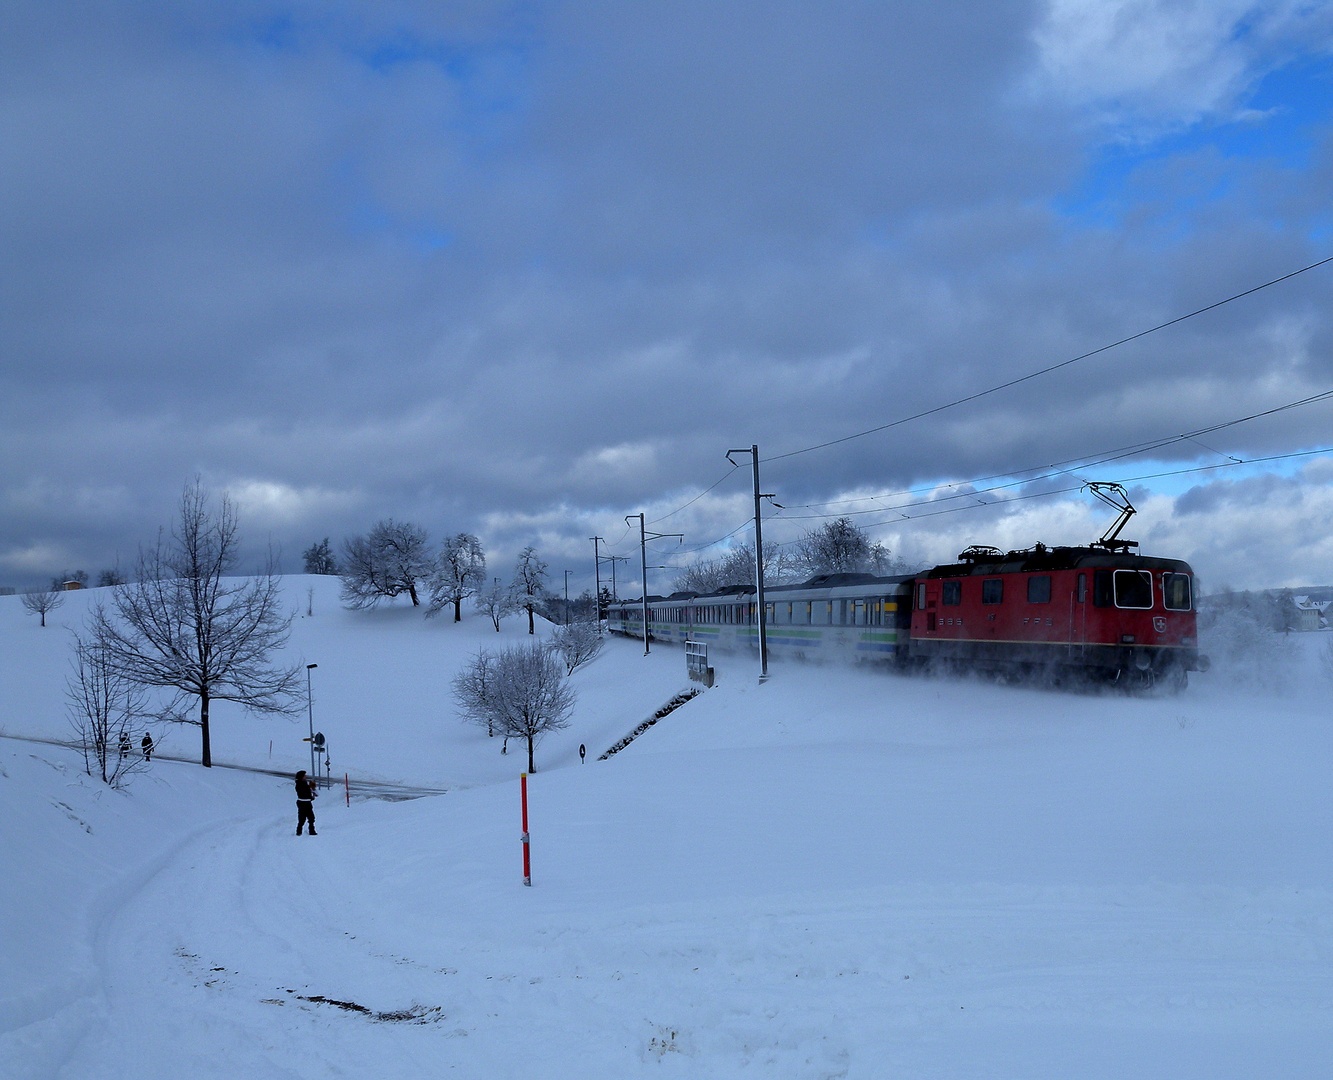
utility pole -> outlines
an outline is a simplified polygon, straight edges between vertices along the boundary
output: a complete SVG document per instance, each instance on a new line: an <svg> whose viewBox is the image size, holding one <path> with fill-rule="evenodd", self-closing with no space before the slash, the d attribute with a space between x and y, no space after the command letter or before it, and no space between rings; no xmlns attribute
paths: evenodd
<svg viewBox="0 0 1333 1080"><path fill-rule="evenodd" d="M568 578L571 571L565 569L564 574L564 624L569 625L569 611Z"/></svg>
<svg viewBox="0 0 1333 1080"><path fill-rule="evenodd" d="M733 454L748 454L752 457L753 479L756 572L758 638L760 661L760 683L768 679L766 628L767 624L763 566L761 513L761 499L773 496L760 493L759 452L756 444L747 449L734 449L727 452L726 459L734 466L739 464L731 459Z"/></svg>
<svg viewBox="0 0 1333 1080"><path fill-rule="evenodd" d="M647 567L646 560L646 544L648 540L655 540L672 537L683 540L683 534L676 534L648 533L645 528L645 515L641 513L637 515L626 515L625 520L627 525L631 525L636 517L640 526L641 546L641 560L643 591L642 602L643 631L645 650L645 656L649 654L650 649L649 644L648 593L646 574Z"/></svg>
<svg viewBox="0 0 1333 1080"><path fill-rule="evenodd" d="M611 563L612 579L612 589L613 601L618 600L618 594L616 580L615 563L622 561L628 562L628 558L626 557L612 555L603 557L603 561L608 561Z"/></svg>
<svg viewBox="0 0 1333 1080"><path fill-rule="evenodd" d="M594 544L595 590L594 594L595 604L595 619L599 634L601 629L600 570L601 559L598 545L603 538L599 536L590 537Z"/></svg>

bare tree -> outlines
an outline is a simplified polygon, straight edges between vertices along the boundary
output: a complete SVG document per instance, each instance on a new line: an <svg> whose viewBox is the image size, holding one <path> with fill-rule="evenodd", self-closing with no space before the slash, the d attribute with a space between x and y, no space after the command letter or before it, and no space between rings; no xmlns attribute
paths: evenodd
<svg viewBox="0 0 1333 1080"><path fill-rule="evenodd" d="M480 650L475 660L460 671L453 681L454 695L465 720L486 727L488 736L493 737L495 733L496 713L490 698L491 678L494 656L484 650Z"/></svg>
<svg viewBox="0 0 1333 1080"><path fill-rule="evenodd" d="M314 575L337 575L339 571L330 544L330 538L327 537L303 551L304 573Z"/></svg>
<svg viewBox="0 0 1333 1080"><path fill-rule="evenodd" d="M341 571L343 600L350 607L357 609L374 607L381 600L407 593L415 607L420 605L416 584L431 576L432 562L425 531L414 524L386 519L377 523L367 536L350 538L345 543Z"/></svg>
<svg viewBox="0 0 1333 1080"><path fill-rule="evenodd" d="M547 564L537 555L534 547L530 545L523 549L516 562L514 573L510 585L510 591L514 608L527 611L530 635L535 633L534 611L540 604L546 590Z"/></svg>
<svg viewBox="0 0 1333 1080"><path fill-rule="evenodd" d="M427 612L428 616L436 614L448 604L454 604L454 622L461 622L461 601L472 596L486 579L486 559L480 540L474 535L462 532L446 539L442 547L435 570L430 579L431 601Z"/></svg>
<svg viewBox="0 0 1333 1080"><path fill-rule="evenodd" d="M498 634L501 620L508 615L513 613L512 597L509 589L500 583L499 579L494 579L491 584L484 587L476 594L476 606L488 615Z"/></svg>
<svg viewBox="0 0 1333 1080"><path fill-rule="evenodd" d="M106 569L100 572L97 581L98 587L107 587L119 585L125 583L125 579L121 574L118 566L108 569Z"/></svg>
<svg viewBox="0 0 1333 1080"><path fill-rule="evenodd" d="M794 547L794 559L799 572L805 576L833 573L866 573L886 575L901 569L901 561L894 559L889 551L880 543L872 543L866 533L847 517L840 517L804 534Z"/></svg>
<svg viewBox="0 0 1333 1080"><path fill-rule="evenodd" d="M754 583L756 574L754 547L752 541L737 545L718 558L700 561L684 570L674 581L675 590L710 594L730 585L744 585ZM765 555L764 566L765 581L771 584L783 583L792 574L792 558L784 549L765 543L764 548Z"/></svg>
<svg viewBox="0 0 1333 1080"><path fill-rule="evenodd" d="M588 619L582 619L555 628L551 640L553 645L565 664L567 675L571 675L579 667L595 658L601 650L604 642L598 624Z"/></svg>
<svg viewBox="0 0 1333 1080"><path fill-rule="evenodd" d="M535 744L546 732L567 728L576 697L551 650L538 643L529 643L507 649L497 654L483 654L454 680L455 697L465 717L473 722L482 717L506 738L524 738L528 750L528 772L535 772Z"/></svg>
<svg viewBox="0 0 1333 1080"><path fill-rule="evenodd" d="M45 620L46 614L62 605L65 598L63 592L53 586L45 589L36 589L23 593L21 598L22 606L31 613L39 614L41 627L45 627Z"/></svg>
<svg viewBox="0 0 1333 1080"><path fill-rule="evenodd" d="M174 690L174 697L156 714L163 719L199 725L202 739L201 764L211 767L210 706L213 700L232 700L254 712L281 713L296 711L305 702L298 667L281 668L273 666L269 655L286 644L294 614L283 611L281 583L271 559L264 573L250 578L232 578L238 555L237 520L232 504L224 495L217 513L211 512L206 494L197 479L182 494L179 523L168 537L160 533L154 549L140 552L135 581L113 592L110 611L99 604L92 612L92 631L117 673L141 686ZM192 698L198 702L198 720L186 716L181 707Z"/></svg>
<svg viewBox="0 0 1333 1080"><path fill-rule="evenodd" d="M70 722L84 755L86 771L92 776L95 765L104 783L120 788L133 773L145 767L145 759L134 751L133 739L143 731L134 729L135 722L145 712L146 695L142 687L129 679L116 667L105 644L96 638L76 637L72 671L65 684Z"/></svg>

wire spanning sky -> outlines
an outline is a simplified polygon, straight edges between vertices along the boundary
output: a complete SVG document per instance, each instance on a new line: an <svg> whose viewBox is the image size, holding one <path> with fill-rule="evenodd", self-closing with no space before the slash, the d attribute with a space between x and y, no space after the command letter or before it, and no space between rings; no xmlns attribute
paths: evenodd
<svg viewBox="0 0 1333 1080"><path fill-rule="evenodd" d="M623 516L663 517L724 476L727 448L760 444L766 488L789 508L924 488L953 498L963 481L1030 469L1031 481L978 500L974 512L873 519L877 538L914 563L948 559L968 545L1084 542L1104 530L1104 511L1046 468L1135 443L1160 443L1150 454L1094 467L1090 480L1155 475L1132 490L1140 514L1126 531L1148 551L1191 559L1209 587L1333 583L1333 458L1319 454L1185 474L1178 470L1333 446L1333 404L1320 401L1193 440L1162 441L1333 389L1333 267L1322 267L1174 326L947 411L845 442L835 441L1053 366L1333 255L1333 3L1281 1L1064 0L946 4L244 2L89 5L15 0L0 11L0 357L0 583L22 587L71 569L128 568L193 476L234 497L255 552L272 539L293 571L309 543L364 531L381 516L418 521L432 533L477 531L500 574L529 542L578 588L591 584L591 535L638 561ZM694 548L734 532L750 512L749 473L743 468L661 524ZM765 537L789 541L811 522L775 509Z"/></svg>

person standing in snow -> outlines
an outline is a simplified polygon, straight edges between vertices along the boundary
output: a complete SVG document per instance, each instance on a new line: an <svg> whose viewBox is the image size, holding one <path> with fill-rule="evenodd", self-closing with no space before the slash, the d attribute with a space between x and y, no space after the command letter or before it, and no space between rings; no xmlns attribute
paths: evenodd
<svg viewBox="0 0 1333 1080"><path fill-rule="evenodd" d="M121 731L119 739L119 755L122 761L128 756L131 751L131 745L130 738L127 732Z"/></svg>
<svg viewBox="0 0 1333 1080"><path fill-rule="evenodd" d="M150 761L153 748L153 741L150 734L146 732L141 741L141 748L145 762Z"/></svg>
<svg viewBox="0 0 1333 1080"><path fill-rule="evenodd" d="M315 819L313 811L313 799L317 796L317 792L310 783L305 770L300 770L295 775L295 785L297 801L298 816L297 835L301 835L303 826L308 820L309 824L309 836L317 835L315 828Z"/></svg>

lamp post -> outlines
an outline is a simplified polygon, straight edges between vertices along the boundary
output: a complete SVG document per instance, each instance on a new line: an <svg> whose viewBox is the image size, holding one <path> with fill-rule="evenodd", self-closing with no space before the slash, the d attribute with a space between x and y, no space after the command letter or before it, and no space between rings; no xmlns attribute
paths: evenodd
<svg viewBox="0 0 1333 1080"><path fill-rule="evenodd" d="M317 767L315 763L314 731L313 726L313 700L311 690L311 677L310 672L319 665L312 663L306 665L307 675L307 694L310 752L311 767L310 774L313 780L317 785L318 777Z"/></svg>
<svg viewBox="0 0 1333 1080"><path fill-rule="evenodd" d="M569 622L569 599L568 578L571 571L565 569L564 574L564 622L567 626Z"/></svg>

